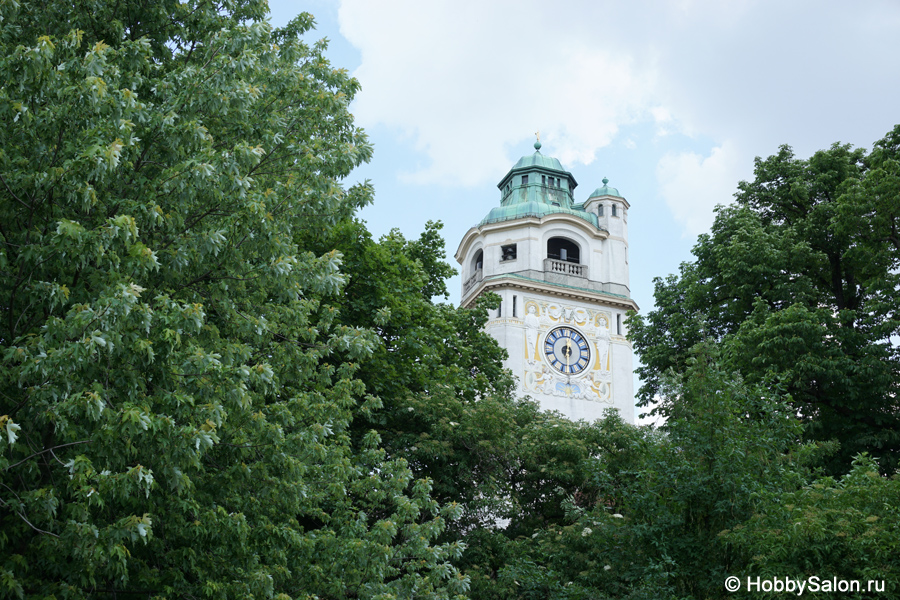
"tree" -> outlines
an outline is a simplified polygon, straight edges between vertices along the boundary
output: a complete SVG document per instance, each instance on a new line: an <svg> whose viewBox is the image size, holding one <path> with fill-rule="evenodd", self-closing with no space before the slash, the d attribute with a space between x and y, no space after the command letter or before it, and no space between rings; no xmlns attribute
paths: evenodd
<svg viewBox="0 0 900 600"><path fill-rule="evenodd" d="M599 439L593 431L540 411L536 403L514 398L511 374L501 366L506 353L486 331L487 309L497 298L487 295L474 310L457 308L440 301L446 294L445 281L453 272L446 264L439 223L429 223L419 240L407 240L396 230L375 242L361 222L351 220L326 232L310 231L310 248L338 248L344 257L343 270L347 275L346 304L336 319L346 325L375 329L382 341L357 372L369 392L379 397L384 407L356 420L352 427L358 440L369 430L377 431L390 455L406 457L415 475L433 481L433 497L441 503L459 503L460 517L449 524L441 539L466 542L467 551L457 564L478 583L472 593L480 598L494 592L492 577L504 563L504 555L495 555L491 549L504 546L508 540L565 517L559 502L569 493L584 489L588 476L584 467Z"/></svg>
<svg viewBox="0 0 900 600"><path fill-rule="evenodd" d="M161 597L445 597L464 591L466 582L448 562L462 546L433 543L457 509L440 507L403 458L385 453L376 432L351 432L353 418L376 411L381 401L367 393L358 367L381 343L374 331L339 321L346 278L334 248L315 253L304 244L310 230L327 231L344 222L372 196L367 185L343 190L338 182L372 152L346 107L359 85L323 58L324 42L309 47L300 40L313 21L303 14L283 30L270 30L264 2L125 2L0 2L0 115L0 338L3 366L0 372L0 589L10 597L81 597L138 593Z"/></svg>
<svg viewBox="0 0 900 600"><path fill-rule="evenodd" d="M360 221L350 220L325 232L311 231L309 245L320 250L335 248L341 252L348 281L344 291L345 303L336 320L347 326L376 330L381 341L356 373L368 392L380 399L382 409L361 416L352 424L357 440L373 429L378 432L389 455L405 457L417 476L433 481L433 496L443 503L458 502L463 514L449 527L462 531L491 517L503 477L499 472L503 464L497 459L498 439L508 438L516 404L512 394L512 376L501 367L505 352L483 328L488 315L484 309L466 310L436 300L447 296L445 280L455 272L446 264L440 223L428 223L419 240L407 240L396 229L376 242Z"/></svg>
<svg viewBox="0 0 900 600"><path fill-rule="evenodd" d="M819 598L833 597L833 579L860 582L860 597L874 597L867 582L872 581L872 592L895 592L897 576L900 570L898 539L894 533L899 524L896 507L900 498L900 479L883 477L878 472L878 465L868 456L862 455L855 459L851 471L840 478L824 477L794 490L764 495L755 514L740 526L723 532L721 537L742 556L745 566L739 574L743 582L749 577L765 580L788 578L806 583L804 597Z"/></svg>
<svg viewBox="0 0 900 600"><path fill-rule="evenodd" d="M805 481L805 465L818 448L799 445L800 426L782 399L764 386L750 385L734 374L723 371L716 347L708 342L697 346L684 374L667 378L663 390L664 398L678 400L678 410L659 431L626 425L614 413L594 426L608 437L606 443L594 451L593 482L597 490L596 500L585 505L573 497L566 502L569 520L540 529L524 540L518 558L509 561L501 576L523 598L627 598L632 600L658 598L715 598L728 596L723 587L724 578L745 568L744 555L736 552L719 533L748 521L756 512L764 495L793 491Z"/></svg>
<svg viewBox="0 0 900 600"><path fill-rule="evenodd" d="M893 239L899 201L896 173L898 129L876 145L872 155L837 144L805 160L796 158L787 145L768 159L756 159L754 182L741 182L734 206L720 207L710 235L701 235L694 249L695 262L682 264L679 275L656 280L656 309L645 316L633 316L630 322L635 348L643 364L638 370L645 382L639 393L644 406L651 405L667 370L683 371L692 347L708 336L721 343L728 368L738 371L748 382L779 381L788 393L810 439L840 441L841 449L826 465L833 473L848 469L854 455L869 450L887 472L897 464L900 441L897 396L900 368L897 351L889 339L897 333L897 273L900 257Z"/></svg>

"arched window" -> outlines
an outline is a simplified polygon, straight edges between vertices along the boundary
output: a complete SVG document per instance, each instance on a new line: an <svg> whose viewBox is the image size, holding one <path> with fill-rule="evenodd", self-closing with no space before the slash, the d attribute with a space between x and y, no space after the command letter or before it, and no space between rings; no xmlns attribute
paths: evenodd
<svg viewBox="0 0 900 600"><path fill-rule="evenodd" d="M471 265L471 270L473 274L478 270L483 269L483 250L478 250L473 258Z"/></svg>
<svg viewBox="0 0 900 600"><path fill-rule="evenodd" d="M547 257L551 259L566 261L571 263L580 264L580 251L579 246L570 240L560 237L549 238L547 245Z"/></svg>

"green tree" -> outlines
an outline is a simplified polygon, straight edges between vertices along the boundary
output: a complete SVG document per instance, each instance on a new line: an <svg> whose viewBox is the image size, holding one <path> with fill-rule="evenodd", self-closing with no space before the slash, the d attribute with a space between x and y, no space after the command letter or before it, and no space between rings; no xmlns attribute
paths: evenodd
<svg viewBox="0 0 900 600"><path fill-rule="evenodd" d="M569 496L576 505L588 509L597 499L597 455L616 456L607 465L624 461L618 436L632 434L623 426L589 427L540 410L536 402L514 399L510 374L501 368L505 353L484 330L490 296L475 310L458 309L440 301L451 271L446 264L439 224L429 224L419 239L408 240L395 230L375 242L362 224L352 220L326 231L310 231L310 248L338 248L344 257L343 270L349 279L344 291L348 303L336 318L343 324L376 329L382 342L357 371L367 390L380 398L384 407L356 420L352 428L358 438L371 429L378 431L389 454L406 457L415 475L434 481L432 496L442 503L459 502L461 517L449 524L441 540L465 542L467 550L453 563L471 579L471 595L480 599L516 597L518 587L498 575L522 554L524 542L541 529L569 524L564 505Z"/></svg>
<svg viewBox="0 0 900 600"><path fill-rule="evenodd" d="M453 505L442 510L403 458L385 451L376 432L352 432L353 418L376 411L381 401L367 393L358 366L381 346L376 332L340 322L344 285L340 252L305 247L309 230L326 231L344 222L372 196L367 185L344 190L338 182L372 152L346 107L359 85L323 57L324 43L308 46L300 39L313 22L304 14L282 30L270 30L264 2L2 2L0 9L0 333L3 367L0 372L0 591L9 597L81 597L137 593L158 597L441 597L463 592L467 583L448 562L463 546L432 543L456 513Z"/></svg>
<svg viewBox="0 0 900 600"><path fill-rule="evenodd" d="M499 440L508 438L516 402L512 396L512 375L501 367L505 352L483 328L487 318L486 310L465 310L440 301L447 296L445 281L454 272L443 260L445 256L440 223L429 223L418 240L406 240L396 229L376 242L360 221L350 220L328 231L311 232L310 246L320 249L335 248L341 252L348 281L344 291L345 304L336 320L345 325L376 330L381 341L361 365L356 375L365 383L367 391L380 399L382 409L362 415L352 424L357 440L373 429L378 432L389 455L405 457L416 475L433 481L433 496L444 503L459 502L462 514L450 527L459 532L491 518L504 480L497 455Z"/></svg>
<svg viewBox="0 0 900 600"><path fill-rule="evenodd" d="M748 578L809 580L817 576L823 589L825 580L861 581L861 593L849 597L873 598L883 594L874 592L896 593L897 577L900 572L900 541L895 533L900 523L897 507L900 502L900 479L895 475L889 478L880 475L875 460L862 454L856 458L849 473L839 478L821 478L797 489L762 496L755 515L739 526L723 532L722 537L743 559L745 567L738 574L743 582ZM808 586L803 597L818 598L834 597L834 590L820 589L818 594ZM869 592L868 581L876 582L877 586ZM759 597L750 593L743 597Z"/></svg>
<svg viewBox="0 0 900 600"><path fill-rule="evenodd" d="M668 378L662 388L665 399L677 399L678 410L659 431L627 425L614 414L594 425L608 440L594 451L593 480L597 490L596 500L584 507L574 496L566 502L570 519L541 529L524 539L518 554L501 573L501 579L516 590L516 598L627 598L631 600L661 598L725 598L724 577L741 571L745 565L743 554L736 552L719 534L749 520L756 511L764 494L796 490L805 480L805 466L817 448L799 445L800 427L786 403L764 386L751 385L722 369L720 358L712 343L698 344L684 374Z"/></svg>
<svg viewBox="0 0 900 600"><path fill-rule="evenodd" d="M478 598L490 593L493 575L504 563L502 552L496 556L492 549L524 532L565 517L559 502L589 479L581 464L598 441L570 422L541 412L536 403L514 399L511 374L501 367L505 352L485 330L487 310L497 298L488 295L475 310L460 309L441 301L446 295L445 281L453 272L447 264L439 224L429 223L418 240L407 240L396 230L375 241L361 222L351 220L327 231L310 231L310 247L340 249L348 282L345 288L346 305L337 318L343 324L375 329L382 341L357 372L369 392L379 397L384 407L359 418L352 425L358 439L371 430L377 430L389 454L405 457L416 475L433 481L433 497L442 503L459 503L460 517L449 524L441 539L466 542L468 549L458 564L483 585L472 591ZM505 528L498 528L498 523L511 523Z"/></svg>
<svg viewBox="0 0 900 600"><path fill-rule="evenodd" d="M638 370L645 382L640 391L642 405L652 405L667 371L683 371L692 347L707 336L720 342L728 369L737 371L750 383L778 380L788 394L811 440L839 440L842 449L826 464L834 473L847 469L856 453L869 450L887 472L897 464L900 439L897 398L900 361L890 338L897 333L899 247L893 232L898 223L897 146L900 129L877 144L872 154L837 144L805 160L796 158L786 145L774 156L756 161L754 182L741 182L734 206L720 207L710 234L700 236L694 250L695 262L682 264L679 275L655 280L656 309L645 316L631 317L631 334L642 365ZM672 408L665 404L657 409L664 414Z"/></svg>

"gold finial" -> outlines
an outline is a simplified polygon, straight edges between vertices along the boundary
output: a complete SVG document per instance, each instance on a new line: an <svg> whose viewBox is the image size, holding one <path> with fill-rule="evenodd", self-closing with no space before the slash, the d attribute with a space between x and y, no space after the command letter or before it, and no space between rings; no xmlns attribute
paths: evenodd
<svg viewBox="0 0 900 600"><path fill-rule="evenodd" d="M540 142L540 131L538 130L535 134L537 138L537 141Z"/></svg>

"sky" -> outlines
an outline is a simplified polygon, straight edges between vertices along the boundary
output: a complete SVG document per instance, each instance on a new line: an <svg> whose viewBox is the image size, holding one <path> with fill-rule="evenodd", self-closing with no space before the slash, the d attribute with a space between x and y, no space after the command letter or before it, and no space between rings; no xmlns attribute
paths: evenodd
<svg viewBox="0 0 900 600"><path fill-rule="evenodd" d="M463 235L501 201L497 185L520 156L532 153L535 133L540 130L543 154L558 158L577 180L576 201L584 201L606 176L629 202L629 240L632 296L644 312L653 308L653 279L677 272L680 263L691 260L691 248L713 222L715 205L730 203L739 181L752 179L754 157L772 155L785 143L803 158L838 141L869 149L900 121L900 1L882 0L849 3L827 0L534 1L464 0L312 0L303 4L287 0L270 0L273 24L278 27L303 10L314 14L318 26L309 39L329 38L328 57L334 66L346 68L362 85L350 109L375 146L374 160L354 171L346 183L370 179L376 190L375 202L361 213L376 238L397 227L407 238L417 238L428 221L443 221L449 263ZM449 281L450 301L459 303L459 276Z"/></svg>

